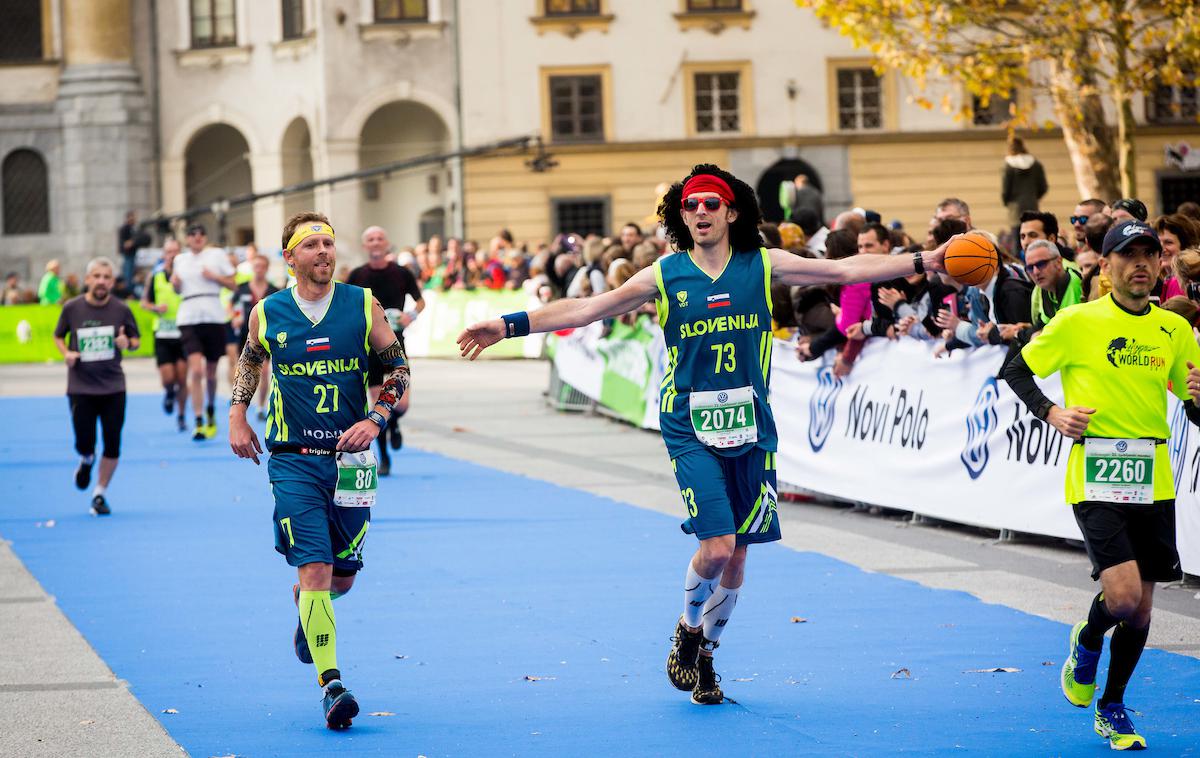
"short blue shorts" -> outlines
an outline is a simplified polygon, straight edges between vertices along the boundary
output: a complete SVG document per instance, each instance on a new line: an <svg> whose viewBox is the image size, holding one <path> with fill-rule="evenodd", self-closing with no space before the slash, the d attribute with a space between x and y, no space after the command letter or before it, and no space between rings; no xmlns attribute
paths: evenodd
<svg viewBox="0 0 1200 758"><path fill-rule="evenodd" d="M336 460L332 455L309 455L288 452L272 454L268 461L268 471L275 500L274 523L276 550L284 555L289 564L297 567L312 563L331 563L339 571L357 571L363 567L363 547L370 524L370 507L339 507L334 504L334 492L337 480Z"/></svg>
<svg viewBox="0 0 1200 758"><path fill-rule="evenodd" d="M777 509L777 482L775 460L776 454L756 447L741 456L725 457L703 449L685 452L672 461L684 503L690 517L681 526L684 532L694 534L701 540L717 536L735 534L738 545L775 541L781 538Z"/></svg>

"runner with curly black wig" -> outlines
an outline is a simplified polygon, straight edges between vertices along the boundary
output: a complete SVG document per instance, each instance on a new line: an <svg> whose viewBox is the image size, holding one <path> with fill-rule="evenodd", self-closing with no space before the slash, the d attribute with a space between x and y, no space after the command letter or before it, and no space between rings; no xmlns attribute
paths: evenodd
<svg viewBox="0 0 1200 758"><path fill-rule="evenodd" d="M463 356L472 359L500 339L575 327L623 314L655 300L670 362L660 393L660 425L688 516L681 528L700 540L686 572L682 616L677 623L666 667L670 682L698 704L720 704L724 699L711 658L736 603L743 580L748 545L781 539L776 509L775 460L778 440L768 394L772 349L771 284L799 285L881 281L928 270L943 271L944 249L901 256L858 255L836 261L802 258L784 250L763 248L757 228L762 216L752 188L716 166L702 163L667 192L658 211L677 252L663 257L614 290L586 299L562 299L533 312L514 313L467 327L457 339Z"/></svg>

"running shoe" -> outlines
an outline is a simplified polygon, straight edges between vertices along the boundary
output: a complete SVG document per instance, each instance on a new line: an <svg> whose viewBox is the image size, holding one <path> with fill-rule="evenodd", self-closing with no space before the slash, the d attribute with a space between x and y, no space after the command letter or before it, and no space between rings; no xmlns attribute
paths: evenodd
<svg viewBox="0 0 1200 758"><path fill-rule="evenodd" d="M296 657L303 663L312 665L313 661L302 623L298 620L297 627L295 631L293 640ZM293 588L294 600L298 608L299 596L299 584L294 584Z"/></svg>
<svg viewBox="0 0 1200 758"><path fill-rule="evenodd" d="M184 416L180 415L177 418L177 425L178 431L183 432L187 432L187 423Z"/></svg>
<svg viewBox="0 0 1200 758"><path fill-rule="evenodd" d="M203 434L205 439L212 439L217 436L218 430L215 420L211 419L203 428Z"/></svg>
<svg viewBox="0 0 1200 758"><path fill-rule="evenodd" d="M403 436L398 424L389 428L389 444L392 450L400 450L403 445Z"/></svg>
<svg viewBox="0 0 1200 758"><path fill-rule="evenodd" d="M350 727L353 719L359 712L359 707L352 693L345 689L341 681L336 679L329 682L324 688L323 707L328 728L338 730Z"/></svg>
<svg viewBox="0 0 1200 758"><path fill-rule="evenodd" d="M172 412L175 403L175 399L174 395L168 393L164 395L162 406L164 414L169 416Z"/></svg>
<svg viewBox="0 0 1200 758"><path fill-rule="evenodd" d="M673 687L682 691L692 691L696 687L697 677L697 659L702 638L702 632L691 632L684 624L681 616L671 640L673 644L666 662L666 672Z"/></svg>
<svg viewBox="0 0 1200 758"><path fill-rule="evenodd" d="M1085 708L1091 705L1095 690L1096 673L1101 651L1089 651L1078 642L1079 634L1086 625L1086 621L1080 621L1072 628L1069 640L1069 654L1063 665L1060 678L1062 691L1067 700L1076 707Z"/></svg>
<svg viewBox="0 0 1200 758"><path fill-rule="evenodd" d="M111 511L103 495L97 494L92 498L90 512L94 515L100 516L109 515Z"/></svg>
<svg viewBox="0 0 1200 758"><path fill-rule="evenodd" d="M74 475L75 486L80 490L86 489L90 485L92 465L91 463L86 463L81 460Z"/></svg>
<svg viewBox="0 0 1200 758"><path fill-rule="evenodd" d="M1095 715L1094 729L1097 734L1108 740L1111 748L1115 750L1142 750L1147 748L1146 740L1138 734L1122 703L1112 703L1102 708L1097 704Z"/></svg>
<svg viewBox="0 0 1200 758"><path fill-rule="evenodd" d="M693 703L700 705L714 705L723 703L724 696L719 686L721 678L714 670L712 656L699 656L697 663L697 681L692 693L691 699Z"/></svg>
<svg viewBox="0 0 1200 758"><path fill-rule="evenodd" d="M193 441L200 442L206 441L208 438L205 431L206 426L201 424L196 426L192 438Z"/></svg>

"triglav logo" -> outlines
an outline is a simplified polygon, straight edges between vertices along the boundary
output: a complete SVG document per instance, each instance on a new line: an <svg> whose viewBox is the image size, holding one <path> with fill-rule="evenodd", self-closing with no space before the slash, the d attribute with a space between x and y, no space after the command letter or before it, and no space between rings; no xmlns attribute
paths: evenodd
<svg viewBox="0 0 1200 758"><path fill-rule="evenodd" d="M836 409L836 400L843 386L841 379L834 376L830 367L826 366L820 369L817 374L818 386L811 396L809 403L810 422L808 432L809 443L814 452L820 452L827 440L834 425Z"/></svg>
<svg viewBox="0 0 1200 758"><path fill-rule="evenodd" d="M967 439L960 458L972 479L977 479L983 472L989 461L988 441L992 430L997 426L996 404L999 394L996 379L989 376L982 385L972 408L966 417Z"/></svg>

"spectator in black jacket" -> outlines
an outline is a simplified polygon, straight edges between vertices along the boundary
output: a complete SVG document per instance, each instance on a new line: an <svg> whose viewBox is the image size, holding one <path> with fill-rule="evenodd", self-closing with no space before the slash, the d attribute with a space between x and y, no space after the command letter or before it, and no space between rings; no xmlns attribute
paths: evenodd
<svg viewBox="0 0 1200 758"><path fill-rule="evenodd" d="M1014 239L1018 237L1022 213L1026 211L1038 211L1039 202L1049 189L1043 167L1035 157L1028 153L1022 139L1013 136L1009 141L1002 182L1002 201L1008 209L1009 223L1013 230Z"/></svg>

